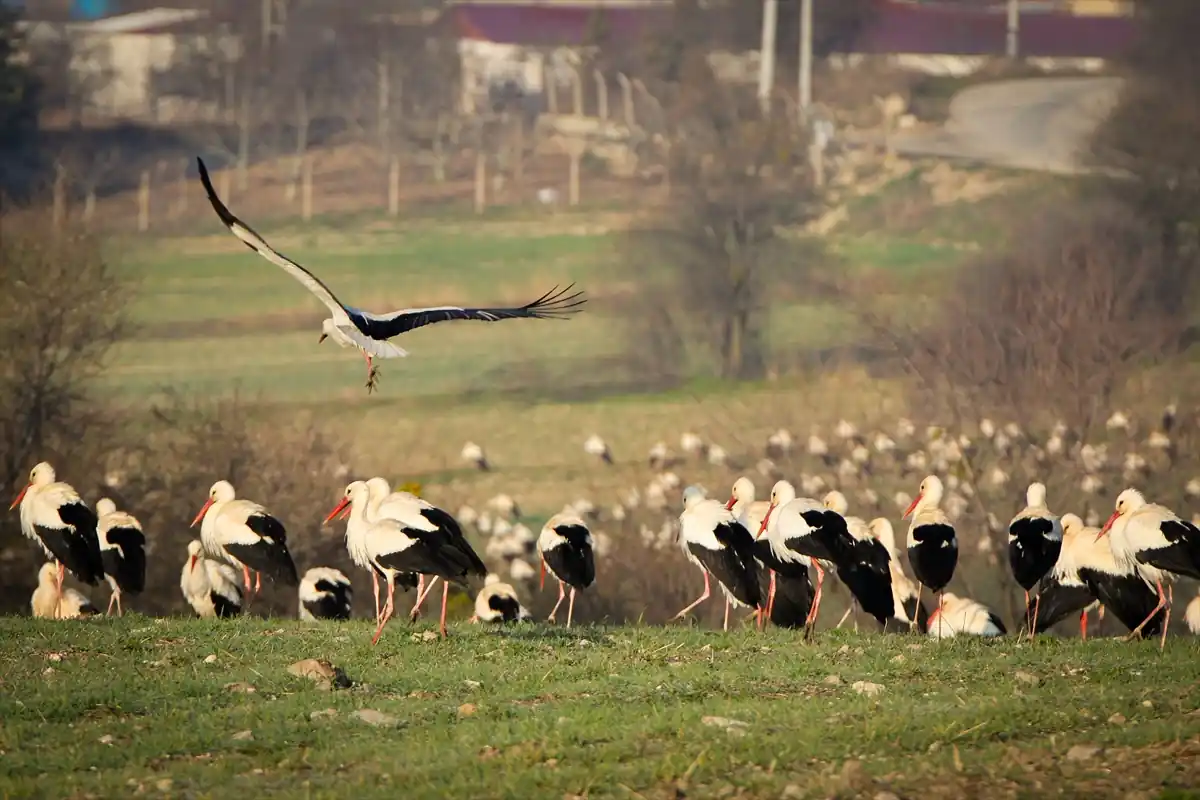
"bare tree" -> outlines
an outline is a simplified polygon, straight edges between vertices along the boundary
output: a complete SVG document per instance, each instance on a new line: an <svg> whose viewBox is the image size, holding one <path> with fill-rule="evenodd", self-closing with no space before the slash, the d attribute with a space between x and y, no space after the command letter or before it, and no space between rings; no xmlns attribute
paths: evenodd
<svg viewBox="0 0 1200 800"><path fill-rule="evenodd" d="M57 229L47 208L6 209L0 220L0 338L5 344L5 357L0 368L0 478L5 486L13 486L47 448L69 448L92 423L97 407L89 401L89 382L102 370L107 352L125 331L124 286L102 256L98 242L76 229Z"/></svg>
<svg viewBox="0 0 1200 800"><path fill-rule="evenodd" d="M781 119L763 119L753 99L716 82L700 49L693 50L681 70L682 81L662 86L671 125L668 154L671 195L666 213L654 228L635 231L627 240L631 260L641 271L652 263L664 270L660 276L647 278L646 301L659 310L647 316L647 308L638 313L655 332L639 331L637 338L675 347L698 345L715 361L717 375L727 378L753 377L763 373L767 354L766 328L775 282L782 279L785 264L792 268L787 281L796 281L816 254L779 235L784 227L804 223L820 209L820 196L807 169L804 135ZM663 352L663 361L681 362L683 353Z"/></svg>

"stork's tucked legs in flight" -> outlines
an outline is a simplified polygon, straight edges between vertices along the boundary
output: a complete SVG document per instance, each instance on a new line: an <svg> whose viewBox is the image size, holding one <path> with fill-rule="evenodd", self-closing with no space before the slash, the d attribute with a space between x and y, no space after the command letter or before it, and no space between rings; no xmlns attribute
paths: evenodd
<svg viewBox="0 0 1200 800"><path fill-rule="evenodd" d="M378 368L373 363L372 356L364 351L363 354L365 358L367 369L367 380L365 384L369 394L377 388Z"/></svg>

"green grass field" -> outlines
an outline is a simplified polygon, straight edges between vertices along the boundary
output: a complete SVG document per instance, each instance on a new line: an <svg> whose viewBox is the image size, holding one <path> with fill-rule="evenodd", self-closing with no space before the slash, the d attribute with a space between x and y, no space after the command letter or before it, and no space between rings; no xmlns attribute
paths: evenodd
<svg viewBox="0 0 1200 800"><path fill-rule="evenodd" d="M721 632L694 628L585 627L569 631L532 624L500 631L458 623L447 641L423 641L399 623L372 649L367 621L309 626L289 620L155 620L134 616L76 622L0 619L5 648L0 653L0 797L348 797L714 797L923 797L1192 797L1200 779L1200 643L1175 638L1161 655L1156 644L1045 639L1031 645L1013 640L933 642L910 636L822 632L814 645L785 630ZM327 658L355 681L352 688L325 692L286 668L303 658ZM354 716L362 708L389 714L389 723L377 728ZM858 681L879 685L878 695L862 694Z"/></svg>

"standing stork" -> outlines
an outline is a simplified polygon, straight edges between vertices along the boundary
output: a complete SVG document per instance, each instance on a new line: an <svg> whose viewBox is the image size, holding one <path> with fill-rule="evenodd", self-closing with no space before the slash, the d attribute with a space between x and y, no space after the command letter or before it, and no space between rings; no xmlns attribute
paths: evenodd
<svg viewBox="0 0 1200 800"><path fill-rule="evenodd" d="M755 500L756 490L751 478L741 476L732 486L730 498L725 507L732 513L739 523L755 536L756 572L761 595L766 595L766 603L756 611L759 629L763 627L766 618L770 617L774 621L775 596L780 578L776 570L770 568L771 559L768 541L760 538L762 523L770 505L769 501ZM786 593L788 600L786 609L782 609L778 619L788 627L795 627L796 608L804 606L803 618L811 612L812 588L805 567L803 583L796 577L785 579L788 584Z"/></svg>
<svg viewBox="0 0 1200 800"><path fill-rule="evenodd" d="M351 617L353 591L351 583L347 576L339 570L327 567L317 567L308 569L300 581L298 593L298 616L300 620L311 621L322 619L347 620Z"/></svg>
<svg viewBox="0 0 1200 800"><path fill-rule="evenodd" d="M553 516L545 523L537 540L537 548L541 559L540 588L544 588L547 566L560 585L558 598L547 620L553 622L565 595L565 586L570 586L567 627L571 627L576 591L588 588L595 581L595 565L593 553L593 539L585 522L575 514L563 512Z"/></svg>
<svg viewBox="0 0 1200 800"><path fill-rule="evenodd" d="M1099 528L1085 526L1083 520L1075 514L1066 514L1061 519L1063 538L1060 555L1054 567L1042 581L1038 597L1041 612L1036 622L1035 633L1046 630L1071 613L1080 612L1080 632L1082 640L1087 638L1088 611L1094 607L1109 608L1130 631L1148 617L1154 617L1143 630L1153 636L1158 634L1164 615L1154 611L1158 599L1153 584L1146 579L1136 565L1118 566L1107 538L1097 538Z"/></svg>
<svg viewBox="0 0 1200 800"><path fill-rule="evenodd" d="M728 630L730 604L758 609L762 608L762 600L755 574L754 538L733 516L732 512L718 501L705 498L703 490L695 486L688 486L683 493L684 510L680 516L680 545L686 558L704 573L704 590L700 597L676 614L674 619L680 619L711 596L710 579L715 578L725 597L724 630Z"/></svg>
<svg viewBox="0 0 1200 800"><path fill-rule="evenodd" d="M914 623L921 633L927 632L929 613L927 608L920 600L917 586L905 573L900 563L899 554L895 544L894 528L888 519L882 517L871 520L868 525L871 532L888 551L890 558L889 564L891 575L895 621L912 627Z"/></svg>
<svg viewBox="0 0 1200 800"><path fill-rule="evenodd" d="M765 540L767 547L758 549L759 557L781 576L790 574L798 578L801 569L806 576L810 562L817 572L817 583L810 611L805 623L806 627L812 625L818 617L826 570L834 568L833 556L834 540L840 535L848 537L842 517L811 498L797 498L794 486L786 480L780 480L773 486L767 512L760 524L758 534L760 543ZM772 599L768 593L768 616L772 610Z"/></svg>
<svg viewBox="0 0 1200 800"><path fill-rule="evenodd" d="M854 611L857 603L883 626L894 616L895 610L890 564L891 560L890 552L872 533L866 521L858 517L848 516L848 501L842 492L835 490L828 493L822 500L823 506L843 517L850 539L842 540L851 550L841 557L838 566L838 576L851 590L852 604L847 613ZM857 614L854 624L857 630Z"/></svg>
<svg viewBox="0 0 1200 800"><path fill-rule="evenodd" d="M114 502L108 498L102 498L95 504L98 517L97 534L106 577L112 589L107 613L111 615L115 603L118 615L122 615L121 599L123 594L137 595L144 589L146 565L145 547L146 541L139 521L131 515L117 510Z"/></svg>
<svg viewBox="0 0 1200 800"><path fill-rule="evenodd" d="M296 568L288 550L284 525L261 505L251 501L237 498L234 488L228 481L222 480L213 484L207 500L191 523L192 527L201 523L201 540L206 556L229 564L242 572L245 592L252 597L261 589L261 572L291 587L296 587L299 582ZM250 578L251 571L255 571L255 581L252 590Z"/></svg>
<svg viewBox="0 0 1200 800"><path fill-rule="evenodd" d="M104 567L96 531L97 517L84 503L73 487L66 483L57 481L55 471L48 462L40 462L31 471L29 481L10 505L10 510L19 506L22 531L26 537L38 542L48 558L56 562L58 569L56 584L58 595L62 596L62 586L66 569L87 585L97 585L104 576Z"/></svg>
<svg viewBox="0 0 1200 800"><path fill-rule="evenodd" d="M938 608L941 609L941 593L953 576L958 561L958 544L954 528L940 506L944 491L942 482L935 475L929 475L921 483L917 494L903 516L911 519L907 540L907 548L910 564L918 583L918 602L923 585L939 595Z"/></svg>
<svg viewBox="0 0 1200 800"><path fill-rule="evenodd" d="M231 618L242 612L243 595L236 570L228 564L204 557L202 541L193 539L187 546L188 558L181 572L180 586L183 596L200 618Z"/></svg>
<svg viewBox="0 0 1200 800"><path fill-rule="evenodd" d="M432 536L439 548L453 549L459 558L469 565L467 572L455 577L462 580L471 575L486 577L487 568L467 540L458 522L450 514L408 491L392 492L389 483L383 477L373 477L366 482L369 500L366 509L366 517L370 521L386 518L398 521L407 529L427 538ZM440 574L431 574L428 584L423 583L425 577L422 573L418 577L416 601L410 613L410 619L414 620L418 617L422 603ZM444 618L449 588L443 575L443 599L442 628L444 636Z"/></svg>
<svg viewBox="0 0 1200 800"><path fill-rule="evenodd" d="M1138 636L1156 612L1166 609L1160 648L1164 647L1173 596L1164 595L1163 582L1178 574L1200 580L1200 529L1163 506L1148 503L1139 491L1128 487L1118 496L1114 512L1097 535L1097 539L1107 534L1117 564L1140 566L1143 575L1154 582L1158 593L1158 602L1151 614L1131 632L1130 637Z"/></svg>
<svg viewBox="0 0 1200 800"><path fill-rule="evenodd" d="M1025 605L1028 612L1030 604L1030 590L1052 570L1058 560L1062 546L1063 532L1060 520L1046 507L1046 486L1039 482L1029 484L1026 495L1027 506L1010 521L1008 532L1009 558L1014 577L1025 593ZM1034 602L1032 617L1027 615L1026 623L1031 639L1035 634L1040 603L1040 592Z"/></svg>
<svg viewBox="0 0 1200 800"><path fill-rule="evenodd" d="M350 524L362 527L363 545L372 565L385 575L388 590L387 597L372 643L377 644L383 629L393 614L396 576L413 573L441 577L445 583L439 629L443 639L447 636L445 621L449 581L464 583L467 575L478 573L477 567L444 530L424 519L424 523L410 519L404 522L390 517L371 519L367 516L372 492L364 481L354 481L346 487L342 500L325 519L332 520L346 508L350 508Z"/></svg>

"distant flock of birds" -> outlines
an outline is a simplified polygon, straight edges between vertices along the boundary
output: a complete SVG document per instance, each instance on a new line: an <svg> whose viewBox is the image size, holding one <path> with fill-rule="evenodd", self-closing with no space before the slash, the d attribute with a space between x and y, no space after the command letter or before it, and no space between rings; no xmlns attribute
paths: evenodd
<svg viewBox="0 0 1200 800"><path fill-rule="evenodd" d="M799 496L790 481L777 480L767 501L757 500L752 479L743 476L734 483L727 503L708 498L699 486L686 487L676 535L685 557L702 572L704 592L674 617L681 618L712 596L714 581L725 599L724 627L728 630L730 607L752 608L757 623L812 629L819 614L825 577L831 571L849 590L854 604L887 628L908 627L942 638L964 635L994 636L1008 633L1000 617L976 601L944 592L958 565L959 545L953 522L941 508L945 487L936 475L928 475L903 515L911 520L905 544L912 580L902 567L891 522L882 517L867 521L849 514L845 495L833 490L819 500ZM1028 487L1025 506L1008 525L1008 557L1014 578L1025 592L1025 629L1031 636L1078 612L1084 639L1090 609L1108 609L1135 635L1161 635L1163 647L1173 599L1171 581L1176 575L1200 579L1200 528L1128 487L1117 496L1113 512L1102 527L1089 527L1076 514L1056 515L1047 507L1045 485L1035 482ZM471 621L513 622L530 618L513 587L490 574L453 515L407 491L393 492L385 478L351 482L323 522L346 518L345 542L350 561L371 574L376 608L375 644L394 613L396 587L417 590L412 620L439 579L443 581L439 631L444 638L449 585L485 577ZM287 546L285 525L258 503L238 498L230 482L216 482L191 526L201 525L200 538L189 543L180 585L186 599L199 616L229 617L240 613L261 589L261 575L298 589L301 619L348 619L352 584L341 571L323 566L308 570L301 581ZM52 560L41 567L32 605L35 616L68 618L97 612L84 596L62 587L66 571L90 586L106 579L112 589L108 612L121 613L121 598L145 589L145 537L137 520L104 497L93 512L45 461L37 465L11 507L19 508L23 532ZM593 537L585 518L568 510L549 518L537 539L543 586L547 570L559 581L559 595L549 620L567 603L566 624L573 622L576 592L592 585L596 577ZM1186 613L1188 627L1200 634L1200 601L1197 597ZM925 589L938 596L932 608L921 597Z"/></svg>

